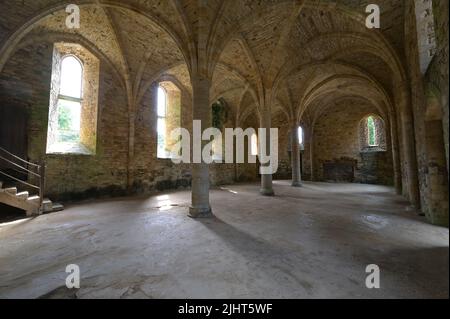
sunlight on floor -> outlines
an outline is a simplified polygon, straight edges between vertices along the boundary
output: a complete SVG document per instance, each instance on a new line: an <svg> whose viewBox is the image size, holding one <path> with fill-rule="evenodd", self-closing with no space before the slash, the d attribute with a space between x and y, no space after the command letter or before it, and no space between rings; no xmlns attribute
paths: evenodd
<svg viewBox="0 0 450 319"><path fill-rule="evenodd" d="M159 195L161 196L157 196L156 198L158 202L158 207L160 211L165 211L170 209L171 207L172 209L173 204L171 200L169 195Z"/></svg>
<svg viewBox="0 0 450 319"><path fill-rule="evenodd" d="M230 189L224 187L220 187L221 190L224 190L234 194L238 194L238 192L236 191L234 191Z"/></svg>

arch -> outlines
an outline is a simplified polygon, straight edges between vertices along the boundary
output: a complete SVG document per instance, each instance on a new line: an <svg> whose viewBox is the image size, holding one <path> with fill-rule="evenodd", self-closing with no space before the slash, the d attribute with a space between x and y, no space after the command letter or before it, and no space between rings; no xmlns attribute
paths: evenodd
<svg viewBox="0 0 450 319"><path fill-rule="evenodd" d="M354 85L355 86L367 87L375 89L375 93L380 93L377 88L371 85L372 83L362 76L356 75L344 74L333 75L329 77L312 88L303 98L300 104L297 115L297 119L300 120L302 114L308 107L315 100L322 96L329 94L335 93L337 89L333 88L326 90L324 88L331 83L341 80L346 79L352 81L356 80L361 82L355 82ZM380 104L375 101L367 97L359 90L357 90L353 92L353 96L358 96L368 100L385 116L390 113L384 110ZM382 99L387 105L391 105L386 101L384 101L384 94L379 94L383 99ZM365 83L367 85L361 85ZM363 92L367 94L367 91Z"/></svg>
<svg viewBox="0 0 450 319"><path fill-rule="evenodd" d="M397 82L400 82L406 78L404 66L401 63L395 52L385 40L377 38L381 41L382 46L376 46L366 37L364 37L361 33L350 32L346 33L332 33L324 34L310 41L306 46L307 47L317 41L320 41L326 39L335 38L340 35L361 41L365 45L361 46L356 46L349 52L358 53L370 54L381 59L390 69L393 75L394 76L398 76ZM340 53L338 52L324 60L316 61L298 65L292 64L292 61L288 61L282 66L274 80L273 87L275 91L279 88L281 82L288 77L292 75L313 67L327 64L332 65L337 65L346 66L356 71L362 75L367 77L372 82L382 91L387 100L390 101L390 98L385 89L371 74L357 66L348 64L339 60L340 57L349 53L347 52ZM389 102L387 105L393 109L393 104Z"/></svg>
<svg viewBox="0 0 450 319"><path fill-rule="evenodd" d="M312 74L309 78L310 83L316 76L313 71L318 68L332 69L333 68L340 67L344 70L332 73L319 84L313 85L306 89L301 99L294 108L296 118L299 122L307 108L306 100L308 96L314 96L315 92L320 91L326 83L340 77L349 79L353 78L361 83L366 82L365 86L370 87L377 92L377 95L381 103L376 103L376 101L372 101L370 102L375 103L384 117L395 113L394 106L391 98L381 83L366 71L356 66L350 65L350 64L338 61L326 60L328 61L319 61L303 65L292 70L283 80L285 81L290 77L300 75L309 72ZM275 89L278 93L282 81L278 81ZM378 104L383 105L385 106L378 106ZM358 95L362 96L362 93Z"/></svg>
<svg viewBox="0 0 450 319"><path fill-rule="evenodd" d="M32 34L19 43L11 54L12 55L17 51L30 45L40 41L47 41L51 43L61 42L65 42L76 43L84 47L95 56L100 60L104 61L110 67L113 72L113 75L118 79L121 86L125 89L125 80L121 73L113 62L93 43L82 36L83 35L69 33L50 32L43 34ZM0 70L1 73L1 67Z"/></svg>
<svg viewBox="0 0 450 319"><path fill-rule="evenodd" d="M131 4L127 4L122 1L110 0L106 3L103 3L96 0L86 0L78 2L77 6L99 6L125 9L131 11L144 17L161 29L165 31L172 38L184 57L186 62L190 61L189 52L181 38L163 19L148 12L140 9ZM54 13L66 9L67 3L63 3L55 4L42 10L29 19L26 23L21 26L8 38L0 49L0 72L2 71L5 64L11 55L15 48L26 35L38 24L46 18ZM190 67L190 63L186 64Z"/></svg>
<svg viewBox="0 0 450 319"><path fill-rule="evenodd" d="M158 71L153 77L148 80L142 85L141 86L140 91L136 90L137 93L136 98L137 105L139 105L143 98L145 94L155 82L158 82L166 80L165 79L170 82L172 82L173 76L167 74L169 71L181 65L185 65L186 64L182 62L178 62L176 63L171 65ZM179 88L182 89L181 85Z"/></svg>
<svg viewBox="0 0 450 319"><path fill-rule="evenodd" d="M234 39L242 38L240 35L243 30L248 26L254 25L255 21L263 17L265 13L269 13L273 10L277 10L283 6L288 7L293 4L288 0L284 0L276 2L270 2L270 4L260 9L255 11L244 19L235 24L230 31L227 32L227 36L223 39L222 38L221 44L216 46L212 45L208 46L208 59L209 63L208 68L210 74L213 74L215 68L219 60L222 53L229 43ZM215 34L211 39L210 43L215 43L217 37ZM250 56L252 56L251 51L249 51ZM225 16L222 14L221 18ZM254 69L258 72L258 69Z"/></svg>
<svg viewBox="0 0 450 319"><path fill-rule="evenodd" d="M241 23L236 26L223 41L220 49L214 50L217 52L215 56L211 53L211 58L210 67L214 69L220 58L221 54L230 42L235 38L239 38L239 35L244 28L256 19L262 17L266 11L268 11L274 7L279 7L286 6L286 2L279 2L260 10L256 11L246 19L244 23ZM406 79L406 74L405 69L395 50L390 43L379 30L374 30L372 34L375 34L373 38L379 41L383 45L379 48L387 54L391 59L387 59L386 61L392 68L395 74L400 74L400 79ZM306 7L323 10L336 10L345 16L364 24L365 18L362 14L358 14L346 6L335 2L335 5L320 3L310 3L307 1L304 6ZM277 82L284 78L290 67L292 67L292 61L287 61L285 65L281 67L272 84L273 88L277 87ZM359 35L358 39L362 40L370 47L373 43L365 37ZM356 37L357 33L348 33ZM255 70L259 73L258 69Z"/></svg>

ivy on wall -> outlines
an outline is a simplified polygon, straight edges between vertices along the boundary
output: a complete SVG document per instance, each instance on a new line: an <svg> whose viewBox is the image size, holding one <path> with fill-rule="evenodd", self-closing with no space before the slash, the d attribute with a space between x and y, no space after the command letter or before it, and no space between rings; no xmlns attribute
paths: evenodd
<svg viewBox="0 0 450 319"><path fill-rule="evenodd" d="M220 100L218 100L218 101L212 104L212 126L215 128L222 129L227 119L228 113L227 109L224 103Z"/></svg>

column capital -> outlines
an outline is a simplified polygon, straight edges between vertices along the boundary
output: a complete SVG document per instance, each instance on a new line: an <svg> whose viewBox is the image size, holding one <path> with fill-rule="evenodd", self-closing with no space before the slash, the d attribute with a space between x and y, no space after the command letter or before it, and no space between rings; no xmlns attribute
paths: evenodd
<svg viewBox="0 0 450 319"><path fill-rule="evenodd" d="M193 86L206 86L210 87L212 83L212 79L205 75L195 74L191 76L191 80L193 88L195 87Z"/></svg>
<svg viewBox="0 0 450 319"><path fill-rule="evenodd" d="M294 119L290 119L289 122L289 126L290 124L291 128L300 126L300 125L299 121L298 121Z"/></svg>

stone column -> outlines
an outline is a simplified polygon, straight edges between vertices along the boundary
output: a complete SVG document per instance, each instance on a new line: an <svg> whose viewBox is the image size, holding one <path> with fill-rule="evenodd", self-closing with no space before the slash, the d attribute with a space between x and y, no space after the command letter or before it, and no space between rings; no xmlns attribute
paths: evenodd
<svg viewBox="0 0 450 319"><path fill-rule="evenodd" d="M301 176L300 153L300 148L298 131L298 127L297 123L294 122L291 126L291 155L292 177L292 186L295 187L301 187L302 185Z"/></svg>
<svg viewBox="0 0 450 319"><path fill-rule="evenodd" d="M427 171L426 175L427 187L427 200L426 215L432 224L448 227L449 223L449 197L448 176L446 166L446 157L443 137L442 120L438 119L425 122L426 150Z"/></svg>
<svg viewBox="0 0 450 319"><path fill-rule="evenodd" d="M203 159L200 163L192 163L191 169L192 173L192 204L189 210L189 216L194 218L207 217L212 217L212 212L209 200L209 165L203 162ZM201 122L202 131L211 126L211 110L209 98L211 82L207 78L197 77L192 80L193 96L193 120L200 120ZM203 149L203 146L208 142L198 141L192 141L193 145L193 150L200 148Z"/></svg>
<svg viewBox="0 0 450 319"><path fill-rule="evenodd" d="M420 208L419 188L417 163L415 142L415 138L413 114L409 90L409 86L405 83L400 86L400 104L401 120L402 140L404 155L404 160L406 163L406 167L408 187L408 198L413 206L416 208Z"/></svg>
<svg viewBox="0 0 450 319"><path fill-rule="evenodd" d="M309 132L309 139L310 157L310 170L311 178L310 176L311 181L315 181L314 164L314 136L313 138L314 132L314 123L312 123Z"/></svg>
<svg viewBox="0 0 450 319"><path fill-rule="evenodd" d="M395 190L397 195L402 195L402 178L401 174L400 153L398 142L397 126L397 122L395 114L390 114L389 124L390 128L391 147L393 162L394 180Z"/></svg>
<svg viewBox="0 0 450 319"><path fill-rule="evenodd" d="M272 174L261 174L261 186L260 193L265 196L273 196L274 194L273 188L272 185L272 178L273 180ZM268 114L263 114L262 117L261 122L260 124L261 128L265 128L266 140L266 154L269 154L270 150L270 143L271 137L270 133L271 123L270 113ZM267 164L261 164L262 167L267 166L269 165ZM261 138L259 138L259 141L261 141ZM260 148L262 147L260 144Z"/></svg>

